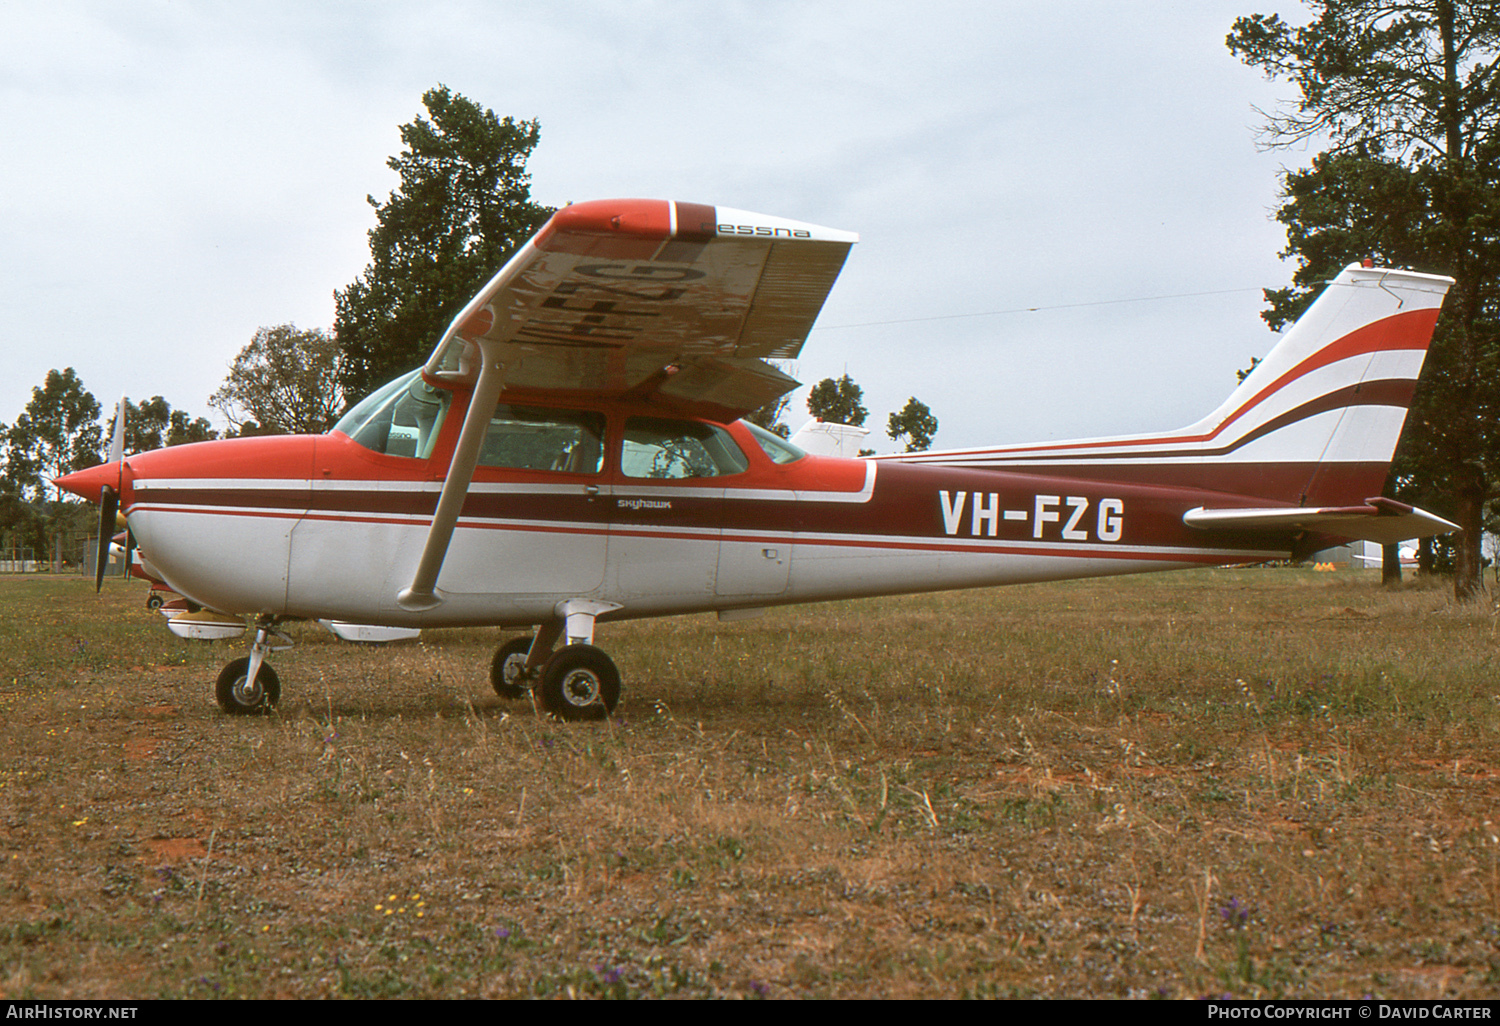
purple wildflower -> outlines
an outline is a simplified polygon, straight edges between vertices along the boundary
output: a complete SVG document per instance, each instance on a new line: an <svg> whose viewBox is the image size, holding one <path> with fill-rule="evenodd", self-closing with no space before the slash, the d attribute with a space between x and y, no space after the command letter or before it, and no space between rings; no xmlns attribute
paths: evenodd
<svg viewBox="0 0 1500 1026"><path fill-rule="evenodd" d="M1249 907L1236 897L1232 896L1227 904L1220 908L1219 913L1226 927L1232 929L1242 929L1247 925L1249 916Z"/></svg>

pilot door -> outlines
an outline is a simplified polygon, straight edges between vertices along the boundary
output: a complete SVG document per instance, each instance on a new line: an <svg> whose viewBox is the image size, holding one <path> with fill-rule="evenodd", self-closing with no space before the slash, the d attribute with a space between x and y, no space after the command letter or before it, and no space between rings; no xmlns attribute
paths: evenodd
<svg viewBox="0 0 1500 1026"><path fill-rule="evenodd" d="M710 423L672 418L630 417L624 423L619 468L611 501L612 524L609 545L609 589L620 602L660 611L710 607L718 597L745 594L778 594L786 590L788 561L764 556L756 545L755 559L749 559L737 536L725 547L726 483L749 470L749 460L726 431Z"/></svg>

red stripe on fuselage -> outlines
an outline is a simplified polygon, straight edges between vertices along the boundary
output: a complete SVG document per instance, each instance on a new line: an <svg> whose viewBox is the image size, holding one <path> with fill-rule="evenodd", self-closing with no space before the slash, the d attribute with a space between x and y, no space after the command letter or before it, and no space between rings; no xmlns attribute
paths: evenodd
<svg viewBox="0 0 1500 1026"><path fill-rule="evenodd" d="M689 533L682 531L612 526L606 530L584 525L477 522L463 517L458 525L464 529L603 537L613 536L678 541L784 544L794 542L800 546L985 555L1003 555L1179 563L1188 562L1216 566L1243 556L1263 558L1279 550L1264 547L1239 550L1224 545L1210 552L1173 549L1152 550L1058 545L1048 547L976 540L964 545L933 540L860 537L846 537ZM151 505L140 507L143 511L178 513L191 516L276 519L333 523L430 527L430 520L324 515L303 515L273 511L242 509L231 510Z"/></svg>
<svg viewBox="0 0 1500 1026"><path fill-rule="evenodd" d="M740 498L729 488L724 496L673 493L669 482L617 481L599 496L524 491L469 494L461 514L463 526L486 529L614 533L653 537L705 538L710 530L732 540L806 538L809 544L881 545L958 552L973 551L980 542L1035 553L1058 550L1106 553L1113 547L1245 549L1259 552L1290 547L1260 536L1215 535L1211 538L1182 524L1182 512L1195 507L1228 508L1257 504L1245 496L1189 486L1080 477L901 464L882 464L868 502L830 502L815 494L803 499ZM289 483L287 489L140 489L134 509L200 510L221 515L273 516L322 522L428 524L436 495L429 490L399 491L373 483L369 489L300 489ZM1105 524L1117 514L1120 526L1114 537L1106 537ZM684 482L682 488L704 490L707 481ZM869 464L851 461L862 472Z"/></svg>

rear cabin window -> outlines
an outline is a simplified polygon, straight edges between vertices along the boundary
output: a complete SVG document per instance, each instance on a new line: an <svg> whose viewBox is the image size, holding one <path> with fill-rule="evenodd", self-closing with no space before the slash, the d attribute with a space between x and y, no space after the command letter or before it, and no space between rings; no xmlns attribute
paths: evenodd
<svg viewBox="0 0 1500 1026"><path fill-rule="evenodd" d="M805 452L785 439L747 420L741 422L749 431L766 456L778 465L788 464L807 456Z"/></svg>
<svg viewBox="0 0 1500 1026"><path fill-rule="evenodd" d="M626 423L621 456L621 474L629 478L656 479L682 479L724 476L740 473L748 469L749 461L728 433L713 425L700 422L654 418L632 417Z"/></svg>
<svg viewBox="0 0 1500 1026"><path fill-rule="evenodd" d="M587 474L598 474L603 468L604 417L599 413L498 404L492 417L480 452L479 465L504 468Z"/></svg>

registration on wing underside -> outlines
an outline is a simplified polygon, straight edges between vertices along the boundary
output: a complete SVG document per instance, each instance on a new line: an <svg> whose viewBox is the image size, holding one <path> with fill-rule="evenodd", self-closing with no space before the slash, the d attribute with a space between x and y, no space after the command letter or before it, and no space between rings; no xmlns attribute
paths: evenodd
<svg viewBox="0 0 1500 1026"><path fill-rule="evenodd" d="M505 366L505 387L575 391L625 392L651 382L664 395L749 410L796 387L796 382L764 362L766 358L795 358L843 264L852 241L821 241L805 229L771 228L771 237L740 237L737 224L735 233L706 234L691 241L663 241L645 253L618 240L556 231L539 246L529 244L454 323L459 337L494 344L497 357ZM432 373L452 373L463 363L456 348L447 348L428 364Z"/></svg>

